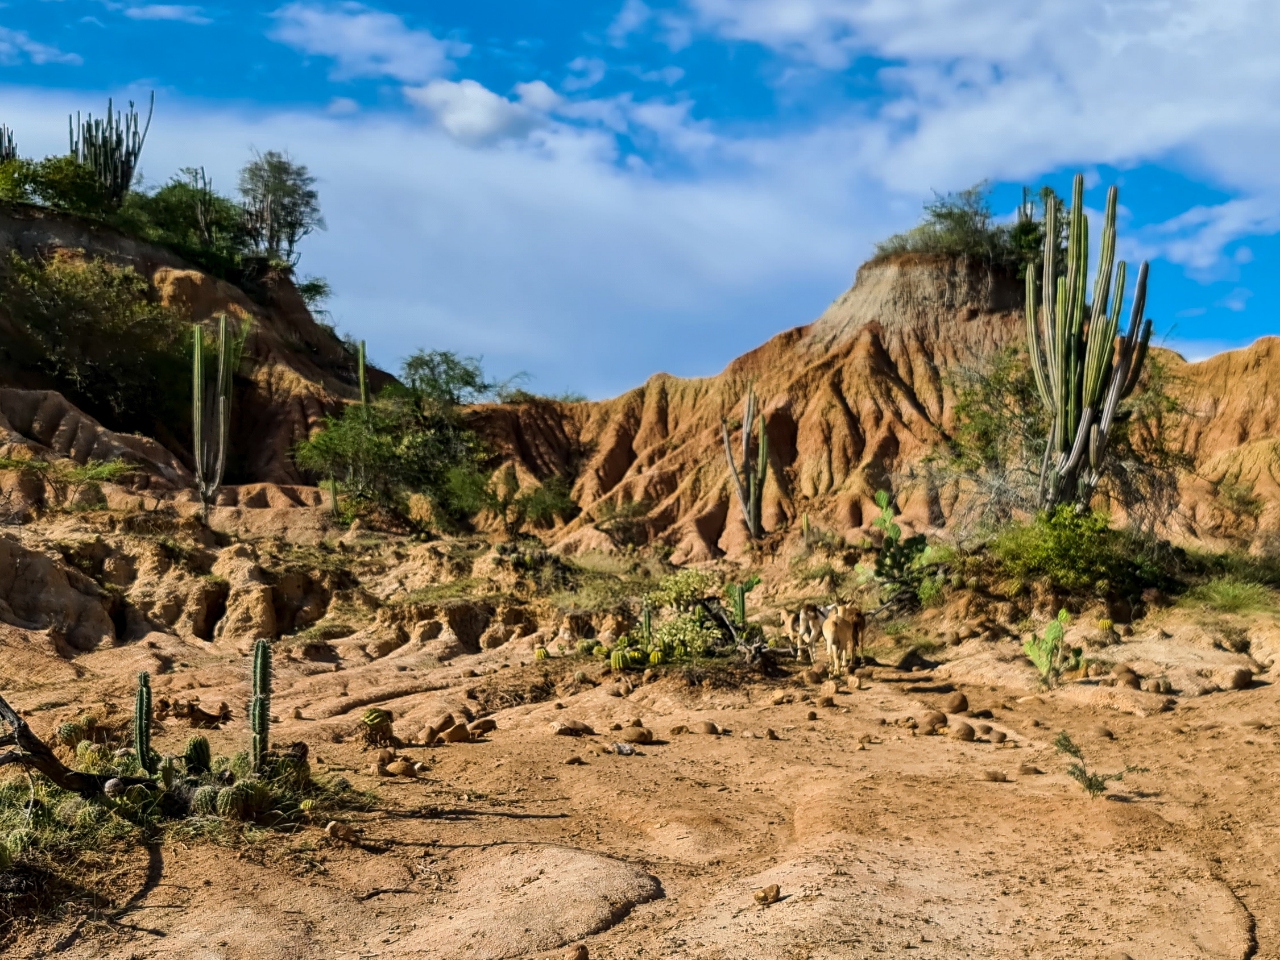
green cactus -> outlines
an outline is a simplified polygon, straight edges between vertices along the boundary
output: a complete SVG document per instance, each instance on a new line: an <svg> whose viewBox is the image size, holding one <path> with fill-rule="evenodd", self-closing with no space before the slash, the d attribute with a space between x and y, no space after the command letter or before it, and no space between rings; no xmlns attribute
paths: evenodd
<svg viewBox="0 0 1280 960"><path fill-rule="evenodd" d="M625 655L630 666L637 667L643 665L646 660L646 656L644 652L635 648L626 650Z"/></svg>
<svg viewBox="0 0 1280 960"><path fill-rule="evenodd" d="M156 773L156 759L151 750L150 739L150 731L152 719L152 700L149 673L143 672L138 675L138 684L135 701L134 724L134 738L135 750L139 766L149 774Z"/></svg>
<svg viewBox="0 0 1280 960"><path fill-rule="evenodd" d="M750 442L752 424L756 422L756 398L753 387L748 386L745 397L742 430L742 455L741 468L735 463L730 438L728 423L722 417L722 435L726 456L731 472L731 476L739 504L750 535L754 540L763 537L762 518L762 503L763 491L768 472L768 443L763 415L759 416L755 468L751 463Z"/></svg>
<svg viewBox="0 0 1280 960"><path fill-rule="evenodd" d="M645 642L650 642L652 638L652 614L650 606L646 603L642 608L641 617L641 635Z"/></svg>
<svg viewBox="0 0 1280 960"><path fill-rule="evenodd" d="M194 774L206 773L210 770L211 762L211 753L208 739L203 736L197 735L191 737L187 742L183 756L186 772Z"/></svg>
<svg viewBox="0 0 1280 960"><path fill-rule="evenodd" d="M233 377L241 358L248 328L247 324L235 336L229 331L227 314L219 314L217 375L211 388L206 383L204 367L204 333L199 323L193 327L192 423L196 489L202 506L202 515L207 524L209 507L222 482L227 457ZM206 404L212 400L212 423L206 424ZM206 436L206 425L211 429Z"/></svg>
<svg viewBox="0 0 1280 960"><path fill-rule="evenodd" d="M103 187L112 206L118 206L132 187L137 169L138 162L154 111L154 93L151 94L151 108L144 128L131 100L128 113L113 113L113 103L109 99L106 119L95 120L90 114L82 121L78 112L74 121L69 117L70 154L82 165L91 169Z"/></svg>
<svg viewBox="0 0 1280 960"><path fill-rule="evenodd" d="M4 125L0 125L0 165L18 158L17 148L12 130Z"/></svg>
<svg viewBox="0 0 1280 960"><path fill-rule="evenodd" d="M667 661L664 652L660 649L653 649L649 654L649 663L656 666L661 665Z"/></svg>
<svg viewBox="0 0 1280 960"><path fill-rule="evenodd" d="M360 401L361 405L367 409L369 403L369 399L366 375L366 348L365 341L361 340L358 345L357 360L357 373L359 388Z"/></svg>
<svg viewBox="0 0 1280 960"><path fill-rule="evenodd" d="M88 734L82 723L72 721L64 723L58 726L55 736L59 743L70 748L74 749L83 741L87 739Z"/></svg>
<svg viewBox="0 0 1280 960"><path fill-rule="evenodd" d="M596 639L581 639L576 643L576 648L579 654L588 655L593 651L597 643Z"/></svg>
<svg viewBox="0 0 1280 960"><path fill-rule="evenodd" d="M1062 503L1075 502L1078 509L1086 509L1100 478L1110 432L1120 402L1132 393L1140 378L1152 330L1151 321L1144 319L1148 266L1145 261L1140 265L1127 333L1117 341L1127 265L1121 260L1113 272L1116 235L1117 188L1112 185L1107 194L1100 255L1091 305L1086 300L1089 244L1083 197L1084 177L1078 173L1074 179L1068 231L1065 275L1059 275L1057 260L1057 200L1046 191L1043 275L1038 289L1034 269L1026 271L1026 318L1028 343L1037 390L1052 419L1040 484L1040 508L1049 512Z"/></svg>
<svg viewBox="0 0 1280 960"><path fill-rule="evenodd" d="M535 648L534 655L535 660L545 660L549 658L549 653L545 646L539 646Z"/></svg>
<svg viewBox="0 0 1280 960"><path fill-rule="evenodd" d="M371 745L379 745L398 742L394 736L392 723L393 719L392 714L388 711L377 708L368 708L362 716L362 724L366 741Z"/></svg>
<svg viewBox="0 0 1280 960"><path fill-rule="evenodd" d="M753 576L743 583L731 583L726 588L731 610L735 623L740 626L745 626L747 622L746 601L746 595L754 589L760 582L760 577Z"/></svg>
<svg viewBox="0 0 1280 960"><path fill-rule="evenodd" d="M246 803L245 782L242 781L220 789L217 793L215 804L215 809L218 816L227 819L243 819L246 811Z"/></svg>
<svg viewBox="0 0 1280 960"><path fill-rule="evenodd" d="M252 697L249 708L250 721L252 734L250 755L252 771L257 774L263 771L269 746L271 683L271 661L270 642L261 638L255 644L253 656L252 681Z"/></svg>
<svg viewBox="0 0 1280 960"><path fill-rule="evenodd" d="M807 512L802 515L802 544L807 547L811 545L811 531L809 515Z"/></svg>
<svg viewBox="0 0 1280 960"><path fill-rule="evenodd" d="M610 665L612 670L616 672L620 672L626 669L629 664L629 660L626 649L617 648L610 654Z"/></svg>
<svg viewBox="0 0 1280 960"><path fill-rule="evenodd" d="M199 787L195 792L191 802L191 812L198 816L213 816L218 814L218 800L221 788L211 785Z"/></svg>
<svg viewBox="0 0 1280 960"><path fill-rule="evenodd" d="M1033 635L1023 643L1023 652L1036 668L1040 675L1042 685L1046 687L1056 686L1060 676L1064 672L1078 667L1080 654L1078 650L1068 650L1064 645L1065 626L1069 620L1069 613L1063 608L1054 620L1047 625L1042 636Z"/></svg>

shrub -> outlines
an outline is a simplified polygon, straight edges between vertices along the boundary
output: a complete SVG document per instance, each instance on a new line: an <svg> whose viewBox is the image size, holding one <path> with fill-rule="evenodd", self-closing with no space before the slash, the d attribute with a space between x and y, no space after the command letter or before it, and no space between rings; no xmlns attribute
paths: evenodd
<svg viewBox="0 0 1280 960"><path fill-rule="evenodd" d="M722 640L720 631L706 622L701 615L694 613L680 613L657 623L653 631L653 646L665 652L668 659L680 659L686 656L705 656Z"/></svg>
<svg viewBox="0 0 1280 960"><path fill-rule="evenodd" d="M1034 260L1036 251L1043 242L1042 224L1029 215L1020 217L1015 225L996 224L988 202L988 187L983 182L968 189L947 195L937 194L924 205L924 217L919 225L903 233L896 234L875 245L875 258L880 259L903 253L971 257L989 265L1016 267Z"/></svg>
<svg viewBox="0 0 1280 960"><path fill-rule="evenodd" d="M697 601L706 597L713 588L713 580L709 575L694 569L683 569L664 578L656 589L648 595L647 600L653 607L670 607L680 610L686 610L694 606Z"/></svg>
<svg viewBox="0 0 1280 960"><path fill-rule="evenodd" d="M1275 606L1276 598L1272 591L1260 584L1225 576L1216 578L1204 584L1194 587L1184 595L1183 602L1200 605L1221 613L1238 614L1270 609Z"/></svg>

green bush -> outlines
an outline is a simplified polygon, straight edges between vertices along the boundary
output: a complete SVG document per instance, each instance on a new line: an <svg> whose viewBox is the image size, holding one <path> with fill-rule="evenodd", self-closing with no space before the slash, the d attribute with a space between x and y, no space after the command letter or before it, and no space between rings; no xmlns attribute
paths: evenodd
<svg viewBox="0 0 1280 960"><path fill-rule="evenodd" d="M1111 529L1106 514L1088 512L1077 514L1071 505L1062 505L1052 514L1040 514L1030 523L1008 526L992 543L992 552L1007 575L1023 581L1046 579L1055 587L1073 593L1084 594L1132 593L1149 584L1162 584L1168 579L1151 559L1144 545L1134 537Z"/></svg>
<svg viewBox="0 0 1280 960"><path fill-rule="evenodd" d="M18 335L0 348L16 366L43 372L68 399L114 430L155 433L158 423L175 426L184 422L190 375L182 343L185 327L176 314L152 300L149 282L129 267L120 268L98 258L85 261L66 256L28 260L12 252L0 268L0 306L10 315Z"/></svg>
<svg viewBox="0 0 1280 960"><path fill-rule="evenodd" d="M1220 613L1238 614L1271 609L1276 605L1275 593L1261 584L1226 576L1217 578L1189 590L1182 599L1184 603L1200 605Z"/></svg>
<svg viewBox="0 0 1280 960"><path fill-rule="evenodd" d="M714 582L711 576L695 569L687 568L678 571L664 578L656 589L648 595L647 600L653 607L670 607L680 610L690 609L698 601L714 591Z"/></svg>
<svg viewBox="0 0 1280 960"><path fill-rule="evenodd" d="M981 183L966 190L946 195L935 194L934 198L924 204L924 217L919 225L903 233L896 234L875 245L876 260L906 253L974 258L989 265L1016 268L1034 260L1043 242L1043 222L1031 216L1031 207L1024 202L1024 212L1013 225L996 223L989 205L987 184Z"/></svg>

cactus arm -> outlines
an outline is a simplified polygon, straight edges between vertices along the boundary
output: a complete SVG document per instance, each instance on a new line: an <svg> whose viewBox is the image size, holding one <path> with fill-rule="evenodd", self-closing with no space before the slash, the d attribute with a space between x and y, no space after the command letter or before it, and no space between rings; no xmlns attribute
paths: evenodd
<svg viewBox="0 0 1280 960"><path fill-rule="evenodd" d="M225 467L227 442L229 431L230 393L233 373L229 345L227 316L224 312L220 317L219 333L218 380L218 444L215 467L210 491L210 496L221 486Z"/></svg>
<svg viewBox="0 0 1280 960"><path fill-rule="evenodd" d="M357 364L358 362L358 382L359 386L360 402L362 406L367 408L369 402L366 375L366 350L365 341L361 340L358 347Z"/></svg>
<svg viewBox="0 0 1280 960"><path fill-rule="evenodd" d="M134 729L135 752L140 766L149 774L154 773L151 754L150 739L150 729L152 716L151 691L148 673L143 672L138 675L138 686L135 700Z"/></svg>
<svg viewBox="0 0 1280 960"><path fill-rule="evenodd" d="M203 334L199 324L194 324L193 329L193 370L192 375L193 391L192 402L193 420L192 424L193 434L193 457L197 487L203 501L204 498L203 445L203 410L204 392L203 369Z"/></svg>
<svg viewBox="0 0 1280 960"><path fill-rule="evenodd" d="M1051 399L1045 367L1045 361L1037 324L1037 292L1034 271L1028 268L1026 274L1025 312L1026 316L1028 345L1032 369L1038 392L1043 403L1047 406L1051 405Z"/></svg>
<svg viewBox="0 0 1280 960"><path fill-rule="evenodd" d="M749 516L748 499L742 480L734 460L727 423L722 419L722 434L726 457L729 466L734 487L741 508L745 516Z"/></svg>

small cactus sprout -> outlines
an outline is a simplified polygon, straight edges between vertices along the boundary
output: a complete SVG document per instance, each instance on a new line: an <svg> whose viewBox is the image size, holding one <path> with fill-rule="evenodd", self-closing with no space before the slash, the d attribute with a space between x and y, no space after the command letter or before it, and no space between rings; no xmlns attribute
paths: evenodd
<svg viewBox="0 0 1280 960"><path fill-rule="evenodd" d="M1097 626L1100 632L1106 633L1112 631L1114 625L1112 620L1107 618L1098 619Z"/></svg>
<svg viewBox="0 0 1280 960"><path fill-rule="evenodd" d="M592 639L580 639L577 644L577 649L580 654L587 655L591 654L594 650L597 644L596 640Z"/></svg>
<svg viewBox="0 0 1280 960"><path fill-rule="evenodd" d="M186 770L189 774L207 773L210 769L211 763L211 754L209 742L206 737L197 735L190 738L187 742L183 757Z"/></svg>
<svg viewBox="0 0 1280 960"><path fill-rule="evenodd" d="M150 731L152 716L151 690L148 672L141 672L138 677L138 686L135 700L134 729L135 750L139 765L149 774L154 774L156 770L155 758L151 750L150 739Z"/></svg>
<svg viewBox="0 0 1280 960"><path fill-rule="evenodd" d="M198 816L214 816L218 814L217 803L220 792L220 787L208 785L197 789L191 801L191 812Z"/></svg>

